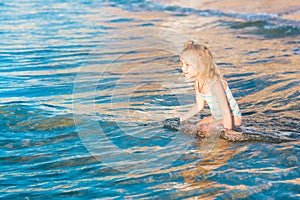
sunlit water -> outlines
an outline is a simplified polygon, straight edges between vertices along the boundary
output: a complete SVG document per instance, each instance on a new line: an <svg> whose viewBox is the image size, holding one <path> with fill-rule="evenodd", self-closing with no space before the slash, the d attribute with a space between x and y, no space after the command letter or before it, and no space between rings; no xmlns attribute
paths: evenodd
<svg viewBox="0 0 300 200"><path fill-rule="evenodd" d="M119 199L127 198L136 199L186 199L196 197L204 199L299 199L299 84L300 38L299 3L292 1L280 8L272 4L264 7L250 5L226 4L206 1L207 5L213 5L215 9L190 3L186 5L179 1L164 2L152 1L28 1L0 3L0 74L1 122L0 198L9 199L81 198L88 199L104 198ZM275 144L254 142L244 143L234 143L218 139L209 145L193 135L163 129L163 121L189 109L194 100L192 82L182 78L178 65L180 48L186 39L196 39L210 47L239 104L244 120L244 126L263 132L275 132L294 137L297 141ZM195 122L208 114L207 109L189 121Z"/></svg>

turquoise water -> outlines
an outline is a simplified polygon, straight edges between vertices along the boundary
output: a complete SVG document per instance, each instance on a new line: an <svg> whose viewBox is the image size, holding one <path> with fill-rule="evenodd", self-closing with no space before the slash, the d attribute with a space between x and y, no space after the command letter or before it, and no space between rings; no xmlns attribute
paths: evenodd
<svg viewBox="0 0 300 200"><path fill-rule="evenodd" d="M55 0L44 2L21 0L20 1L0 3L0 79L1 117L0 124L1 150L0 172L0 199L142 199L187 199L197 197L201 199L299 199L299 104L300 22L295 19L285 19L282 14L292 14L300 10L292 5L288 11L280 11L276 15L252 11L246 12L230 12L219 9L212 10L166 5L162 2L138 1L63 1ZM184 41L191 38L199 40L210 47L239 104L244 120L244 126L263 132L278 132L283 135L296 138L296 141L276 144L258 142L234 143L218 139L211 141L203 141L193 135L162 129L164 120L187 110L194 101L192 82L183 78L179 69L179 52ZM209 114L207 110L191 119L192 123Z"/></svg>

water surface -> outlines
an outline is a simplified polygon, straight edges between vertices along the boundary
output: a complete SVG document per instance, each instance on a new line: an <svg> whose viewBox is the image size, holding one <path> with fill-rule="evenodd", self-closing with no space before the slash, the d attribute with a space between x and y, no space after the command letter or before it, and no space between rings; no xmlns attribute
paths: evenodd
<svg viewBox="0 0 300 200"><path fill-rule="evenodd" d="M281 7L269 2L268 6L256 5L257 1L250 4L229 3L224 6L223 2L207 1L201 5L191 0L188 5L179 1L65 1L53 0L45 2L23 1L1 3L0 24L0 84L1 142L0 181L1 187L0 198L7 199L81 198L86 199L99 199L103 198L120 199L126 198L139 199L187 199L196 197L203 199L299 199L299 96L300 30L298 14L300 7L298 1L288 1ZM192 135L162 129L164 119L173 117L189 109L194 101L192 82L182 78L179 68L179 53L184 40L192 38L206 44L212 51L239 104L244 120L244 125L257 131L270 132L279 131L283 134L297 137L296 141L277 144L263 143L232 143L219 139L215 140L210 153L205 151L203 141ZM208 109L190 120L195 122L208 114Z"/></svg>

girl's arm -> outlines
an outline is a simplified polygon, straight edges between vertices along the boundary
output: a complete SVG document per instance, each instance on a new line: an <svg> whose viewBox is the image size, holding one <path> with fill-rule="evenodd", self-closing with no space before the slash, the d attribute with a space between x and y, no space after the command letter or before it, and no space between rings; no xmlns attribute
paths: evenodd
<svg viewBox="0 0 300 200"><path fill-rule="evenodd" d="M192 107L187 113L181 115L180 118L180 122L182 122L192 117L201 111L204 107L205 102L203 98L202 99L201 95L197 95L197 92L196 95L196 102Z"/></svg>
<svg viewBox="0 0 300 200"><path fill-rule="evenodd" d="M225 91L225 90L221 81L216 81L212 86L212 90L211 90L214 95L216 95L217 100L223 117L222 119L224 128L227 129L232 129L233 125L233 121L230 110L229 105Z"/></svg>

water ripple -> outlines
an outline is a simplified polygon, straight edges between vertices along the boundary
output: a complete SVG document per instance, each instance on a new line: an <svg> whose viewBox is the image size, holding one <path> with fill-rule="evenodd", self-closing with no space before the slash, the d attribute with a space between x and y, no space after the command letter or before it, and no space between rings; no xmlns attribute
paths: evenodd
<svg viewBox="0 0 300 200"><path fill-rule="evenodd" d="M160 198L173 199L200 198L206 199L269 198L297 198L299 185L299 140L277 144L259 143L232 143L219 139L209 154L201 152L203 141L195 136L163 129L164 120L189 109L194 101L192 83L183 79L180 74L178 54L162 51L167 40L179 42L181 38L165 38L160 35L129 35L136 32L136 28L152 27L156 29L163 27L179 30L206 41L216 55L216 59L240 106L245 126L264 132L274 132L300 140L299 113L299 57L299 27L295 20L284 19L284 12L277 15L257 13L250 14L232 13L220 10L202 10L145 1L63 1L53 0L45 2L41 1L22 0L21 2L0 2L1 13L0 50L0 188L0 199L84 198L91 199L104 198L121 199L125 198L144 199ZM190 121L195 122L208 114L207 109ZM120 36L106 42L113 34ZM170 143L180 136L180 141ZM78 91L73 90L78 85Z"/></svg>

